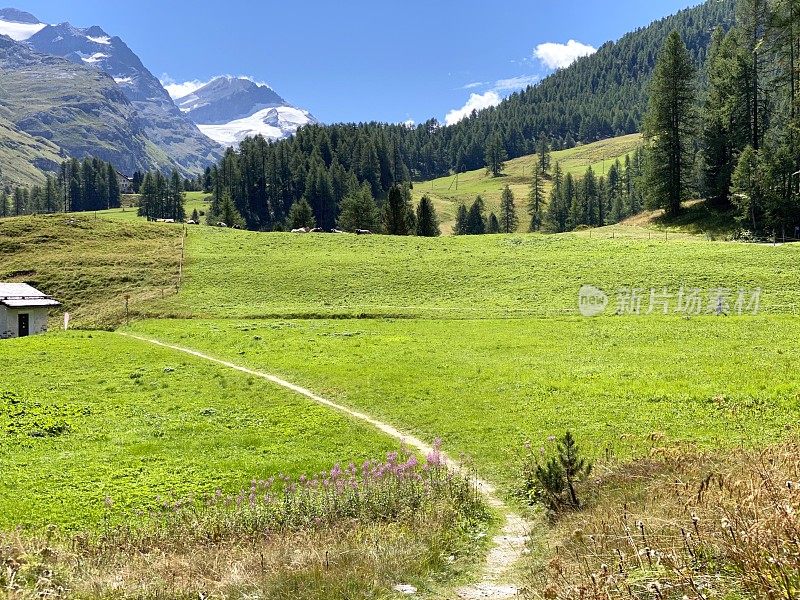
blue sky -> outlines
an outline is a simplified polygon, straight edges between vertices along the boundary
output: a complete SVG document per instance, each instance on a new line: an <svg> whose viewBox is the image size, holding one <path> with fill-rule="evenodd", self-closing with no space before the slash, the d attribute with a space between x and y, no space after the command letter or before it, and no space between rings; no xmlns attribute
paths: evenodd
<svg viewBox="0 0 800 600"><path fill-rule="evenodd" d="M138 0L130 2L111 0L21 0L16 4L8 4L32 13L49 24L66 21L81 27L100 24L109 34L121 36L155 75L175 82L206 81L219 74L246 75L267 83L291 103L307 109L324 122L379 120L395 122L425 120L430 117L456 119L460 108L492 104L515 88L550 72L543 59L553 64L588 46L597 47L655 19L695 4L700 0L507 0L500 5L479 0L332 0L324 1L282 0ZM534 55L541 44L567 44L570 39L580 43L570 47L544 46L539 58Z"/></svg>

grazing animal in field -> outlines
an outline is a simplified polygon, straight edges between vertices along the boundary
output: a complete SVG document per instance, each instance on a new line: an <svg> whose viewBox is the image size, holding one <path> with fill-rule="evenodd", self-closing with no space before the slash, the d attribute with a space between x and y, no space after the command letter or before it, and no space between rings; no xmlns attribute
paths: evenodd
<svg viewBox="0 0 800 600"><path fill-rule="evenodd" d="M306 227L302 227L304 228L293 229L292 228L291 233L300 234L305 234L310 232L310 229Z"/></svg>
<svg viewBox="0 0 800 600"><path fill-rule="evenodd" d="M334 234L341 234L346 233L346 232L337 228L335 228L330 231L330 232Z"/></svg>
<svg viewBox="0 0 800 600"><path fill-rule="evenodd" d="M356 235L372 235L373 233L372 231L364 229L358 229L355 231Z"/></svg>
<svg viewBox="0 0 800 600"><path fill-rule="evenodd" d="M170 224L174 224L175 222L175 220L173 219L163 219L163 221L162 222Z"/></svg>
<svg viewBox="0 0 800 600"><path fill-rule="evenodd" d="M217 225L219 227L226 228L229 226L226 223L222 222L218 222Z"/></svg>
<svg viewBox="0 0 800 600"><path fill-rule="evenodd" d="M189 225L195 225L198 223L193 220L189 219L191 220L186 221L186 224Z"/></svg>
<svg viewBox="0 0 800 600"><path fill-rule="evenodd" d="M241 230L242 228L243 227L237 224L235 224L231 227L234 229Z"/></svg>
<svg viewBox="0 0 800 600"><path fill-rule="evenodd" d="M311 233L326 233L326 231L322 228L317 227L310 230Z"/></svg>

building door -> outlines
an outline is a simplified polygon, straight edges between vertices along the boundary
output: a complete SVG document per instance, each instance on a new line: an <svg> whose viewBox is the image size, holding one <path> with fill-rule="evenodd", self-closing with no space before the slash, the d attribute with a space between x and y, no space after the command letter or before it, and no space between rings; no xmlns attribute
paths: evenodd
<svg viewBox="0 0 800 600"><path fill-rule="evenodd" d="M26 337L30 335L30 323L29 314L18 314L18 337Z"/></svg>

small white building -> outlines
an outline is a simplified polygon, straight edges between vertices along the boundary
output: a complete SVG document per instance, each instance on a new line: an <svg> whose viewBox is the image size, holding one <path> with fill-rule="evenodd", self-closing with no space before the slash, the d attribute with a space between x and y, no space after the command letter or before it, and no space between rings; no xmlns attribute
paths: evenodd
<svg viewBox="0 0 800 600"><path fill-rule="evenodd" d="M47 332L49 312L50 308L60 306L59 302L47 295L26 284L12 283L0 283L0 339L23 337Z"/></svg>

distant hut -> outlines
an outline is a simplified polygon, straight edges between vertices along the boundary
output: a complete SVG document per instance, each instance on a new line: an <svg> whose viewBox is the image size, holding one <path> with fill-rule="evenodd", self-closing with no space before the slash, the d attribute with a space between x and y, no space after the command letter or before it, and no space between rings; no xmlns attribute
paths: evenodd
<svg viewBox="0 0 800 600"><path fill-rule="evenodd" d="M49 311L51 308L60 306L59 302L29 285L16 283L0 283L0 339L23 337L47 332Z"/></svg>
<svg viewBox="0 0 800 600"><path fill-rule="evenodd" d="M120 191L121 194L134 194L134 183L133 179L128 177L124 175L118 171L115 171L117 178Z"/></svg>

